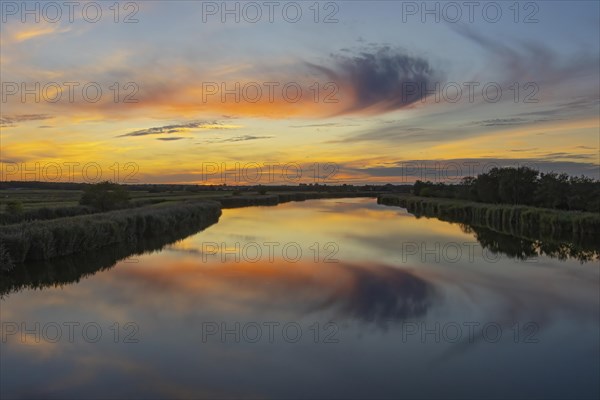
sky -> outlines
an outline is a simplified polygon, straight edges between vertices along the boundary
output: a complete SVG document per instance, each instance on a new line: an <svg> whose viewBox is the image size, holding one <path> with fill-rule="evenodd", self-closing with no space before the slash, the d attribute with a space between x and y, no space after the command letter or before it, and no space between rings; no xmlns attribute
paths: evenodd
<svg viewBox="0 0 600 400"><path fill-rule="evenodd" d="M89 181L108 180L124 183L247 184L324 183L330 184L409 183L417 179L457 182L460 177L484 172L494 166L530 166L542 170L600 178L600 7L597 1L447 2L368 1L224 2L178 1L17 2L1 1L0 50L1 105L0 134L2 180Z"/></svg>

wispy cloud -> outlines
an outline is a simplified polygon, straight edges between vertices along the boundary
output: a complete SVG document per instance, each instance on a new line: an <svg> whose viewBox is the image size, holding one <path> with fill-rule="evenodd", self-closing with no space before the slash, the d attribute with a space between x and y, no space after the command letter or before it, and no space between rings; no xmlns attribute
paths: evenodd
<svg viewBox="0 0 600 400"><path fill-rule="evenodd" d="M468 175L476 175L488 170L493 167L513 167L526 166L535 168L543 172L559 171L572 175L584 175L600 179L598 165L591 160L584 162L585 158L578 155L564 153L556 154L541 154L540 157L507 159L499 158L465 158L441 160L406 160L389 163L385 166L379 166L357 167L353 165L340 165L340 171L355 176L361 176L367 180L371 178L380 178L385 181L396 182L412 182L417 179L424 180L447 180L456 182ZM564 161L556 160L555 156L567 158L582 159L582 161Z"/></svg>
<svg viewBox="0 0 600 400"><path fill-rule="evenodd" d="M208 130L231 129L237 128L239 126L225 125L216 121L197 121L181 124L175 124L149 128L133 131L116 137L131 137L177 133L192 130Z"/></svg>
<svg viewBox="0 0 600 400"><path fill-rule="evenodd" d="M33 27L29 26L24 26L24 29L13 32L11 36L14 41L18 43L33 39L38 37L58 34L68 32L71 28L61 28L57 25L54 25L47 23L43 24L37 24Z"/></svg>
<svg viewBox="0 0 600 400"><path fill-rule="evenodd" d="M21 114L17 115L6 116L0 117L0 127L15 127L19 123L23 122L45 120L53 118L53 116L46 114Z"/></svg>
<svg viewBox="0 0 600 400"><path fill-rule="evenodd" d="M506 126L521 125L528 122L528 120L521 118L495 118L497 119L484 120L477 123L479 125L488 127L497 126Z"/></svg>
<svg viewBox="0 0 600 400"><path fill-rule="evenodd" d="M180 140L187 139L186 137L165 137L161 138L156 138L156 140L165 141L176 141Z"/></svg>
<svg viewBox="0 0 600 400"><path fill-rule="evenodd" d="M574 79L580 79L586 77L595 77L596 85L598 81L598 59L590 54L580 54L567 58L561 57L547 45L535 42L521 40L503 41L481 33L466 25L455 24L453 27L456 32L475 43L488 53L490 63L496 67L495 71L502 73L504 83L525 82L534 82L540 87L547 89Z"/></svg>
<svg viewBox="0 0 600 400"><path fill-rule="evenodd" d="M202 142L201 142L197 144L220 143L230 143L256 140L267 139L273 138L273 136L258 136L248 135L244 135L242 136L238 136L230 138L216 138L208 139Z"/></svg>

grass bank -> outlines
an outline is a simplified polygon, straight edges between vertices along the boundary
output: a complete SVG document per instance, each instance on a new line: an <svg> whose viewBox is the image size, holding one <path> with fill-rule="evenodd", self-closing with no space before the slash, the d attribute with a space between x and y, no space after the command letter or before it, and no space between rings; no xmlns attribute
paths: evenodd
<svg viewBox="0 0 600 400"><path fill-rule="evenodd" d="M220 203L211 201L184 202L159 204L151 206L94 214L46 220L27 222L0 227L0 244L3 255L3 264L7 265L29 261L43 260L92 250L119 243L133 244L144 238L168 235L175 229L186 227L193 227L199 230L218 221L221 211Z"/></svg>
<svg viewBox="0 0 600 400"><path fill-rule="evenodd" d="M410 195L401 195L386 194L378 196L378 204L407 208L409 212L418 216L429 216L452 222L460 222L488 228L496 231L524 237L537 237L544 236L571 240L588 239L600 239L600 213L565 211L525 206L479 203L461 200L419 197Z"/></svg>
<svg viewBox="0 0 600 400"><path fill-rule="evenodd" d="M0 299L6 295L24 290L35 289L43 289L49 287L61 287L78 281L97 272L112 268L120 261L127 258L141 255L148 252L157 251L170 244L174 243L198 232L198 225L189 223L181 225L165 234L159 235L148 235L129 242L122 242L97 249L70 255L66 257L58 257L47 260L33 261L22 264L10 271L1 274L0 285Z"/></svg>
<svg viewBox="0 0 600 400"><path fill-rule="evenodd" d="M150 199L138 199L130 208L107 212L100 212L84 207L79 207L50 209L40 208L30 211L26 215L34 219L0 226L0 269L9 269L16 264L27 262L48 260L74 254L85 253L111 245L122 244L133 249L139 241L151 238L167 238L184 231L190 235L218 221L222 208L234 208L252 206L271 206L290 201L302 201L312 199L356 197L373 197L377 194L370 192L289 192L276 194L231 196L231 194L210 197L210 199L182 200L168 196Z"/></svg>

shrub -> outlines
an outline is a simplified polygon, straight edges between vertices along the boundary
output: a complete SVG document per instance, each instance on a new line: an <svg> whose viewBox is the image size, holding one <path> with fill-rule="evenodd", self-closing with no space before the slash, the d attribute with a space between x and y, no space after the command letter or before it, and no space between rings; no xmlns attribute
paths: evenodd
<svg viewBox="0 0 600 400"><path fill-rule="evenodd" d="M117 209L127 207L130 199L129 194L125 188L118 184L106 181L97 184L91 185L85 188L82 196L80 200L80 204L90 206L102 211L108 211Z"/></svg>

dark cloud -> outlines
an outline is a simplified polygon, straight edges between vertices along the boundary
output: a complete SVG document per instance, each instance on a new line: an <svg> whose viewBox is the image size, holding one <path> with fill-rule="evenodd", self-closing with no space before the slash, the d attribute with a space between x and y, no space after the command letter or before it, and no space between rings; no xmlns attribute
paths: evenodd
<svg viewBox="0 0 600 400"><path fill-rule="evenodd" d="M580 113L592 111L597 115L600 104L600 98L585 96L584 97L580 97L566 103L562 103L550 108L528 112L519 113L518 116L556 116L572 115L576 113Z"/></svg>
<svg viewBox="0 0 600 400"><path fill-rule="evenodd" d="M479 125L488 127L493 126L519 125L529 122L528 120L521 118L495 118L497 119L486 120L478 122Z"/></svg>
<svg viewBox="0 0 600 400"><path fill-rule="evenodd" d="M129 137L153 135L164 134L168 134L180 132L190 129L200 129L205 128L216 129L220 129L219 125L221 125L216 121L197 121L181 124L176 124L149 128L135 131L120 135L117 137Z"/></svg>
<svg viewBox="0 0 600 400"><path fill-rule="evenodd" d="M554 153L548 153L543 156L543 158L548 159L568 158L573 159L593 159L597 158L597 155L583 154L579 154L563 152L556 152Z"/></svg>
<svg viewBox="0 0 600 400"><path fill-rule="evenodd" d="M361 111L385 112L403 108L423 98L423 92L412 88L432 87L435 80L436 74L428 61L422 58L410 56L386 46L361 52L355 56L345 55L332 55L334 64L330 67L307 63L310 68L323 74L329 79L340 87L340 91L346 90L353 93L356 98L340 113L349 113Z"/></svg>
<svg viewBox="0 0 600 400"><path fill-rule="evenodd" d="M299 125L294 125L288 126L291 128L312 128L333 127L341 127L354 126L358 126L355 124L345 124L330 122L332 123L319 123L315 124Z"/></svg>
<svg viewBox="0 0 600 400"><path fill-rule="evenodd" d="M547 154L541 154L535 158L506 159L498 158L471 158L440 160L405 160L392 163L387 166L360 168L352 166L340 166L340 172L380 178L387 178L389 182L400 183L412 182L417 179L424 180L458 182L462 177L479 174L488 171L494 167L512 167L527 166L543 172L558 172L576 176L584 175L598 179L600 172L598 164L592 162L558 161L559 158L586 159L577 154L561 153L551 153Z"/></svg>
<svg viewBox="0 0 600 400"><path fill-rule="evenodd" d="M326 143L344 143L374 141L407 142L407 140L411 142L423 142L440 140L447 136L449 132L439 132L427 131L423 128L418 127L406 126L399 124L390 125L386 123L386 125L360 131L352 136L347 136L341 139L335 139L327 141Z"/></svg>
<svg viewBox="0 0 600 400"><path fill-rule="evenodd" d="M0 118L0 127L15 127L18 123L22 122L33 121L45 120L54 118L55 117L50 115L44 114L19 114L21 115L4 116Z"/></svg>
<svg viewBox="0 0 600 400"><path fill-rule="evenodd" d="M175 141L179 140L186 139L186 137L165 137L161 138L156 138L156 140L165 141Z"/></svg>
<svg viewBox="0 0 600 400"><path fill-rule="evenodd" d="M267 139L274 138L271 136L258 136L248 135L244 135L242 136L238 136L230 138L224 138L226 139L218 138L208 139L201 143L197 143L199 144L214 143L219 143L238 142L256 140Z"/></svg>

